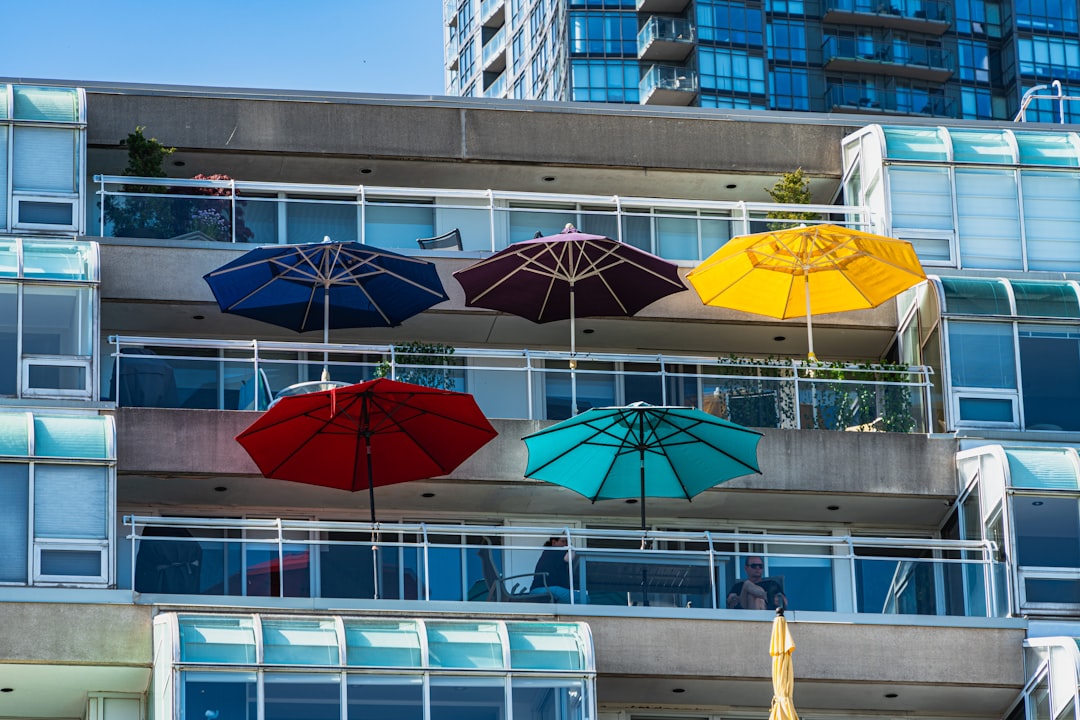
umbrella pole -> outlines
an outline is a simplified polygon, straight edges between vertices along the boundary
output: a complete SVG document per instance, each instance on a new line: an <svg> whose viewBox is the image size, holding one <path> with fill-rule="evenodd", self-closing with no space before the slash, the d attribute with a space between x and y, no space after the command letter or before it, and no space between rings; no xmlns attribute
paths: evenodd
<svg viewBox="0 0 1080 720"><path fill-rule="evenodd" d="M575 303L575 292L573 284L570 285L570 310L571 332L571 354L569 363L571 374L571 405L572 415L578 415L578 410L576 384L576 369L577 365L576 356Z"/></svg>
<svg viewBox="0 0 1080 720"><path fill-rule="evenodd" d="M639 412L639 432L640 486L641 491L640 504L642 537L641 544L641 550L646 550L646 522L645 501L646 497L645 486L646 473L645 468L644 414ZM641 582L642 602L643 606L649 606L647 587L647 566L643 563L642 568Z"/></svg>
<svg viewBox="0 0 1080 720"><path fill-rule="evenodd" d="M806 303L806 311L808 335L808 359L815 362L817 359L814 351L812 327L811 302L811 298L809 286L809 269L804 266L804 283Z"/></svg>
<svg viewBox="0 0 1080 720"><path fill-rule="evenodd" d="M330 377L328 366L328 343L329 321L330 310L329 293L329 288L324 286L324 332L323 336L324 352L324 366L321 379L324 382L329 381Z"/></svg>

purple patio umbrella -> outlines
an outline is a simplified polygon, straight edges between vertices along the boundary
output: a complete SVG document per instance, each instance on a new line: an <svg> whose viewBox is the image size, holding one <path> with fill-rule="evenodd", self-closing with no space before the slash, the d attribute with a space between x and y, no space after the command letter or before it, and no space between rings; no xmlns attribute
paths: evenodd
<svg viewBox="0 0 1080 720"><path fill-rule="evenodd" d="M581 233L568 224L562 233L514 243L486 259L453 274L466 293L466 306L504 311L539 323L570 319L571 371L575 369L576 342L575 321L577 317L631 316L662 297L688 289L680 278L675 264L632 246L603 236ZM576 378L571 372L572 412L577 413Z"/></svg>

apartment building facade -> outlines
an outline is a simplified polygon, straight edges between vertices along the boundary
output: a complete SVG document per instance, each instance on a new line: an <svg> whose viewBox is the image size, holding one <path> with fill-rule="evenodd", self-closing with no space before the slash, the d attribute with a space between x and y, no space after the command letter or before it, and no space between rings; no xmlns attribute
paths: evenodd
<svg viewBox="0 0 1080 720"><path fill-rule="evenodd" d="M5 548L0 564L0 715L39 718L553 718L615 720L764 717L772 697L767 649L771 612L727 609L724 599L752 556L785 581L795 642L796 702L804 718L1076 717L1076 614L1078 470L1071 400L1080 261L1066 228L1080 216L1071 188L1080 173L1080 145L1074 132L982 123L929 126L906 119L772 114L461 100L455 103L356 96L5 82L0 111L3 174L0 470ZM648 249L689 269L732 236L769 227L767 187L793 166L808 172L821 218L911 239L932 279L878 309L814 318L816 351L828 366L807 365L805 325L702 306L689 291L667 297L633 317L580 320L573 368L564 323L543 325L467 306L450 273L512 242L573 225ZM234 439L285 388L317 380L325 364L343 382L429 371L474 396L500 435L449 476L378 488L379 526L368 524L367 496L264 478ZM762 430L761 475L734 479L688 502L650 498L648 531L638 530L638 506L617 500L592 504L562 488L525 478L524 436L568 415L573 371L578 401L596 407L636 401L695 406ZM319 241L326 235L427 258L437 265L450 299L392 329L334 330L331 342L220 312L202 276L254 246ZM582 594L570 603L516 602L513 575L530 575L545 539L568 537ZM163 178L125 176L125 139L138 128L170 148ZM422 252L416 241L458 230L461 248Z"/></svg>
<svg viewBox="0 0 1080 720"><path fill-rule="evenodd" d="M1014 119L1020 112L1028 122L1072 122L1076 104L1052 98L1074 95L1080 71L1080 44L1077 39L1077 6L1073 0L1052 0L1046 3L970 0L906 0L900 3L871 0L818 0L790 2L695 0L448 0L444 3L446 92L456 96L916 116L926 118Z"/></svg>

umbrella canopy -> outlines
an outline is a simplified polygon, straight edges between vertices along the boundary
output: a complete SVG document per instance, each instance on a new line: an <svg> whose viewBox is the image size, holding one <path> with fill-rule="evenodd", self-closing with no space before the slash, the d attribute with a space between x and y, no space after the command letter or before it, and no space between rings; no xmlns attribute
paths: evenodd
<svg viewBox="0 0 1080 720"><path fill-rule="evenodd" d="M470 395L381 378L359 384L283 398L236 438L267 477L356 491L368 488L372 522L375 522L374 487L448 474L497 434Z"/></svg>
<svg viewBox="0 0 1080 720"><path fill-rule="evenodd" d="M772 680L774 694L768 720L799 720L793 701L793 677L792 654L795 649L795 644L789 631L782 608L777 610L777 614L774 620L770 641L769 652L772 658Z"/></svg>
<svg viewBox="0 0 1080 720"><path fill-rule="evenodd" d="M392 327L448 298L433 263L354 242L330 242L328 238L323 243L258 247L204 276L223 312L240 315L301 332L323 328L325 343L330 328Z"/></svg>
<svg viewBox="0 0 1080 720"><path fill-rule="evenodd" d="M736 237L724 245L688 274L687 279L706 305L730 308L782 319L807 317L809 354L814 359L811 315L874 308L927 278L910 242L827 224L808 227L804 226Z"/></svg>
<svg viewBox="0 0 1080 720"><path fill-rule="evenodd" d="M564 486L594 501L602 499L640 498L642 531L645 529L645 497L690 499L707 489L732 478L760 471L757 460L757 446L763 434L692 408L656 406L640 402L622 407L594 408L524 438L528 451L528 464L525 476Z"/></svg>
<svg viewBox="0 0 1080 720"><path fill-rule="evenodd" d="M486 259L453 274L465 291L467 306L503 311L540 323L569 319L571 358L576 354L575 320L580 317L631 316L662 297L687 289L679 277L677 265L632 246L603 236L581 233L569 225L563 233L514 243ZM572 404L576 407L576 388L572 377Z"/></svg>

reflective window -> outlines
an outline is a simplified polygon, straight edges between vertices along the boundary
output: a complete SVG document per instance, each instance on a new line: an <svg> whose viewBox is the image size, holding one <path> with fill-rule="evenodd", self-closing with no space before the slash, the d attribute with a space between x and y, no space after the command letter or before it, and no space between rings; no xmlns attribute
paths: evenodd
<svg viewBox="0 0 1080 720"><path fill-rule="evenodd" d="M639 68L636 60L610 60L582 59L571 60L572 86L572 100L577 101L627 103L639 103Z"/></svg>
<svg viewBox="0 0 1080 720"><path fill-rule="evenodd" d="M1045 326L1021 325L1018 333L1022 382L1025 428L1032 430L1053 430L1080 431L1080 329Z"/></svg>
<svg viewBox="0 0 1080 720"><path fill-rule="evenodd" d="M959 51L959 79L980 82L990 82L988 45L986 41L973 39L960 39L958 43Z"/></svg>
<svg viewBox="0 0 1080 720"><path fill-rule="evenodd" d="M419 676L413 677L367 675L349 675L347 681L347 720L369 720L376 718L385 717L388 708L393 708L393 720L424 720L423 678Z"/></svg>
<svg viewBox="0 0 1080 720"><path fill-rule="evenodd" d="M1080 80L1080 42L1073 38L1035 36L1017 38L1018 62L1021 74L1034 76L1046 80ZM1073 10L1075 15L1075 4Z"/></svg>
<svg viewBox="0 0 1080 720"><path fill-rule="evenodd" d="M806 45L806 22L800 21L774 20L769 26L770 41L769 45L770 55L773 59L795 62L806 62L807 58Z"/></svg>
<svg viewBox="0 0 1080 720"><path fill-rule="evenodd" d="M703 89L741 93L765 94L765 63L764 58L752 56L742 51L703 47L698 49L700 82Z"/></svg>
<svg viewBox="0 0 1080 720"><path fill-rule="evenodd" d="M1011 281L1018 316L1037 317L1041 316L1048 317L1075 318L1080 317L1080 309L1077 302L1077 296L1073 286L1067 283L1020 281Z"/></svg>
<svg viewBox="0 0 1080 720"><path fill-rule="evenodd" d="M633 12L570 12L570 53L594 56L637 56L637 15Z"/></svg>
<svg viewBox="0 0 1080 720"><path fill-rule="evenodd" d="M965 265L982 268L1009 269L1021 269L1023 261L1021 256L1019 207L1016 174L1011 170L958 169L955 173L956 202L961 256Z"/></svg>
<svg viewBox="0 0 1080 720"><path fill-rule="evenodd" d="M1049 30L1075 34L1079 31L1077 20L1077 4L1071 0L1015 0L1013 10L1017 27L1028 28L1039 31Z"/></svg>
<svg viewBox="0 0 1080 720"><path fill-rule="evenodd" d="M717 43L760 47L763 43L763 22L761 9L748 8L745 4L720 0L699 0L696 4L697 30L699 39Z"/></svg>
<svg viewBox="0 0 1080 720"><path fill-rule="evenodd" d="M1076 498L1014 496L1011 505L1013 524L1016 535L1016 553L1017 563L1022 566L1080 568L1080 509Z"/></svg>
<svg viewBox="0 0 1080 720"><path fill-rule="evenodd" d="M949 321L948 328L951 380L954 387L1016 389L1017 384L1012 325L1004 323L982 323Z"/></svg>
<svg viewBox="0 0 1080 720"><path fill-rule="evenodd" d="M1080 236L1080 173L1054 173L1030 170L1023 170L1021 174L1021 187L1023 194L1023 218L1027 246L1028 270L1067 271L1080 267L1080 244L1074 240Z"/></svg>
<svg viewBox="0 0 1080 720"><path fill-rule="evenodd" d="M810 110L808 82L808 71L804 68L792 68L776 67L770 74L772 107L776 109L789 110Z"/></svg>

